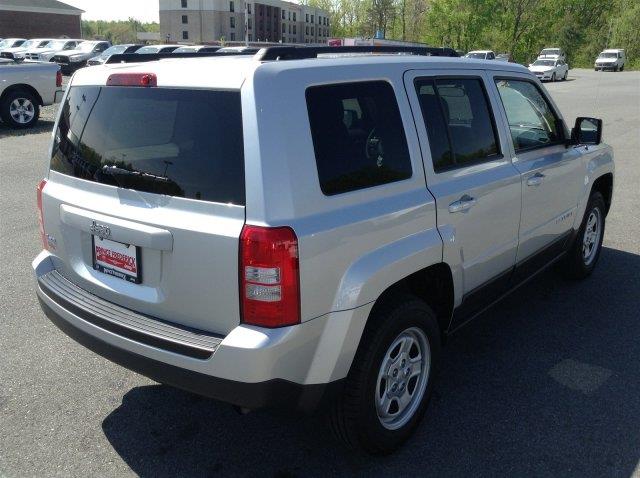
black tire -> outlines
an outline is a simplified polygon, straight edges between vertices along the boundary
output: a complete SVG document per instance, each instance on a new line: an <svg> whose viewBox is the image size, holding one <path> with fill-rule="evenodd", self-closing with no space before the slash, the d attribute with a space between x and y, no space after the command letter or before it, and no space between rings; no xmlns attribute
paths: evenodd
<svg viewBox="0 0 640 478"><path fill-rule="evenodd" d="M11 91L5 95L0 103L0 116L4 123L15 129L20 129L32 127L39 120L40 109L38 101L34 95L29 91L20 89ZM19 115L17 120L12 114L12 105L16 100L23 105L28 105L28 108L23 115Z"/></svg>
<svg viewBox="0 0 640 478"><path fill-rule="evenodd" d="M441 347L440 332L435 314L427 304L412 295L398 295L373 309L346 381L343 394L335 403L329 414L330 425L336 437L350 448L377 455L388 454L400 447L413 433L420 422L426 410L433 387L434 375ZM378 415L376 404L376 395L382 361L386 357L395 341L405 332L420 330L428 340L430 363L424 370L428 370L428 376L423 379L418 378L413 384L413 393L417 393L422 379L426 384L421 400L417 394L411 404L407 406L406 422L393 431L384 426ZM406 390L411 389L411 379L406 379ZM405 388L402 384L398 392Z"/></svg>
<svg viewBox="0 0 640 478"><path fill-rule="evenodd" d="M551 82L556 82L556 76L555 71L552 75L551 80Z"/></svg>
<svg viewBox="0 0 640 478"><path fill-rule="evenodd" d="M565 81L567 80L568 75L568 71L566 71L562 80Z"/></svg>
<svg viewBox="0 0 640 478"><path fill-rule="evenodd" d="M601 193L596 191L591 194L585 212L579 231L571 248L560 265L560 269L565 276L572 279L582 279L588 277L594 270L599 258L606 225L606 207L604 199ZM600 231L595 246L595 252L586 259L583 253L583 245L588 221L594 209L599 217L600 225Z"/></svg>
<svg viewBox="0 0 640 478"><path fill-rule="evenodd" d="M621 72L624 71L624 65L621 66L619 71Z"/></svg>

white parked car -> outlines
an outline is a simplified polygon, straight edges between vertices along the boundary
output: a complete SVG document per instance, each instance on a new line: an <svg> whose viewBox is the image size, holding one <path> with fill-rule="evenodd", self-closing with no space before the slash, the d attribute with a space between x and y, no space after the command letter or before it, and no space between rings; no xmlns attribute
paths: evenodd
<svg viewBox="0 0 640 478"><path fill-rule="evenodd" d="M467 53L464 57L465 58L477 59L490 60L494 60L496 57L494 52L489 50L478 50L476 51L471 51Z"/></svg>
<svg viewBox="0 0 640 478"><path fill-rule="evenodd" d="M566 54L561 48L557 48L544 48L539 54L537 59L557 59L562 60L566 62L567 59Z"/></svg>
<svg viewBox="0 0 640 478"><path fill-rule="evenodd" d="M160 45L148 45L143 47L139 49L134 53L138 54L151 54L170 53L177 49L181 47L181 45L158 44Z"/></svg>
<svg viewBox="0 0 640 478"><path fill-rule="evenodd" d="M558 80L566 80L568 75L569 66L564 60L556 59L537 59L534 63L529 65L529 70L535 74L541 81L550 81L554 82Z"/></svg>
<svg viewBox="0 0 640 478"><path fill-rule="evenodd" d="M58 66L50 63L19 63L14 60L0 59L0 117L4 124L12 128L27 128L35 125L39 119L40 107L60 102L64 92L62 88L62 77Z"/></svg>
<svg viewBox="0 0 640 478"><path fill-rule="evenodd" d="M78 45L83 42L83 40L77 39L53 39L45 44L34 48L31 48L26 51L24 56L26 60L37 61L49 61L56 53L72 50Z"/></svg>
<svg viewBox="0 0 640 478"><path fill-rule="evenodd" d="M45 45L51 41L51 39L31 39L26 41L20 45L5 49L0 53L0 57L19 60L20 59L24 59L27 51L36 48L41 47Z"/></svg>
<svg viewBox="0 0 640 478"><path fill-rule="evenodd" d="M595 62L594 67L595 71L602 71L606 70L617 71L623 71L626 63L626 55L624 49L606 49L599 54Z"/></svg>
<svg viewBox="0 0 640 478"><path fill-rule="evenodd" d="M2 57L1 53L7 50L14 48L19 47L28 40L24 39L18 38L7 38L1 41L0 42L0 57Z"/></svg>

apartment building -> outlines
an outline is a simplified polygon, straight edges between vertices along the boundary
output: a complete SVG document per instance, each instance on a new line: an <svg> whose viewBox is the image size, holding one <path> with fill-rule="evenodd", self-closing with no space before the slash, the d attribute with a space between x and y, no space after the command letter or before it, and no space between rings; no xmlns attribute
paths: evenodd
<svg viewBox="0 0 640 478"><path fill-rule="evenodd" d="M160 0L160 32L162 41L186 43L216 42L222 40L229 42L237 41L326 44L330 34L330 26L329 13L325 10L280 0L260 0L256 2L241 0Z"/></svg>

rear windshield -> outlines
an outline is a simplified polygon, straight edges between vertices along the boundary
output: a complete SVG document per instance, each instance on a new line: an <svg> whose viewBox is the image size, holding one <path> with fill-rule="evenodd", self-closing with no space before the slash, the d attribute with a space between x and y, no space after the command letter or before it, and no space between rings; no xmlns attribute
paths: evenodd
<svg viewBox="0 0 640 478"><path fill-rule="evenodd" d="M207 201L245 205L243 143L240 93L236 91L215 91L157 88L119 87L71 87L55 135L51 166L51 170L86 180L141 191Z"/></svg>

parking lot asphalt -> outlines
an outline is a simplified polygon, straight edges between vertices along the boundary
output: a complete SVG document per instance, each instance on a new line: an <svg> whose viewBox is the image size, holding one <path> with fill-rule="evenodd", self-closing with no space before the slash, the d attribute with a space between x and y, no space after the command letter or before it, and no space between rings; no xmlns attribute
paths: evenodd
<svg viewBox="0 0 640 478"><path fill-rule="evenodd" d="M331 437L319 418L304 418L262 411L240 416L231 407L158 384L115 365L76 344L48 322L38 307L30 263L39 250L34 187L45 172L54 108L47 109L40 127L17 136L0 124L0 476L250 476L273 477L347 475L412 476L640 476L640 72L598 73L588 70L571 70L568 81L546 85L571 125L576 116L596 116L604 119L604 139L615 148L617 172L614 197L599 265L592 277L582 282L567 282L549 270L459 332L445 347L431 407L417 433L396 455L376 459L347 451Z"/></svg>

